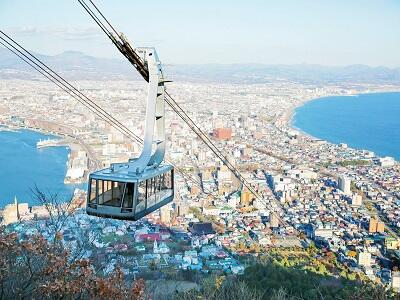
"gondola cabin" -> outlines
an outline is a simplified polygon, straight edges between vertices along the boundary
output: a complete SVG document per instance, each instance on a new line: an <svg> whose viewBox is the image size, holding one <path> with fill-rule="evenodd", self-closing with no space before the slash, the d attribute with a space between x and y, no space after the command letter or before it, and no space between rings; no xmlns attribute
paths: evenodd
<svg viewBox="0 0 400 300"><path fill-rule="evenodd" d="M89 184L87 211L89 215L127 220L137 220L165 205L172 201L174 197L174 168L170 165L161 165L154 169L147 170L139 175L114 172L109 168L92 173L89 178L90 186Z"/></svg>
<svg viewBox="0 0 400 300"><path fill-rule="evenodd" d="M126 220L137 220L165 205L172 201L174 197L174 166L163 163L166 143L165 134L165 83L160 62L154 48L135 48L138 62L147 70L149 77L145 124L145 133L142 151L139 157L133 158L124 163L114 163L108 168L94 172L89 175L88 196L86 210L89 215Z"/></svg>

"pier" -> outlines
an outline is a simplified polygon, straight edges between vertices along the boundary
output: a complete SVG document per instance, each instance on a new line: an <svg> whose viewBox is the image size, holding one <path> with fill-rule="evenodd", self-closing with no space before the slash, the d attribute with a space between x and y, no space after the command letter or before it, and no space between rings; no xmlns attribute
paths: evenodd
<svg viewBox="0 0 400 300"><path fill-rule="evenodd" d="M40 149L48 147L52 147L67 146L68 144L66 140L62 139L48 139L46 140L41 140L37 142L37 149Z"/></svg>

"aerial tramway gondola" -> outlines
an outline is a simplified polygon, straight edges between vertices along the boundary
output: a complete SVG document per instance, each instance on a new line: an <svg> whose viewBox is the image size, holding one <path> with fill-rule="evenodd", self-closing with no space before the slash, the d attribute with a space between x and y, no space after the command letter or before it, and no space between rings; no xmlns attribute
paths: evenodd
<svg viewBox="0 0 400 300"><path fill-rule="evenodd" d="M130 62L148 83L148 88L145 125L145 134L141 156L134 158L125 163L114 163L108 168L97 171L89 175L87 204L86 209L88 214L103 217L132 220L137 220L172 201L174 197L174 169L172 165L163 163L165 152L165 83L161 63L154 48L133 48L122 34L118 33L108 21L93 2L89 0L92 5L111 30L102 22L96 12L91 9L84 0L77 0L106 34L117 48Z"/></svg>
<svg viewBox="0 0 400 300"><path fill-rule="evenodd" d="M94 172L89 177L88 197L86 210L88 214L119 219L137 220L172 201L174 197L174 166L163 163L165 152L165 106L164 102L165 92L164 79L160 61L154 48L136 48L136 52L148 71L149 79L146 113L145 135L143 148L140 156L125 163L116 163L105 169Z"/></svg>

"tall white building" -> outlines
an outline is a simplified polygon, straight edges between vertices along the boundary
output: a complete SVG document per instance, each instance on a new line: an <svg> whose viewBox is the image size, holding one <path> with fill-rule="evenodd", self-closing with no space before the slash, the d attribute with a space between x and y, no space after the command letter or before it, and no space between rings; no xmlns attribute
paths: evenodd
<svg viewBox="0 0 400 300"><path fill-rule="evenodd" d="M354 207L360 207L362 204L362 196L356 193L352 195L351 201L351 205Z"/></svg>
<svg viewBox="0 0 400 300"><path fill-rule="evenodd" d="M344 176L340 176L338 182L338 186L339 188L344 194L349 195L351 194L351 181L348 177Z"/></svg>
<svg viewBox="0 0 400 300"><path fill-rule="evenodd" d="M363 251L358 253L358 263L360 266L369 267L371 264L371 255L370 253L366 251Z"/></svg>

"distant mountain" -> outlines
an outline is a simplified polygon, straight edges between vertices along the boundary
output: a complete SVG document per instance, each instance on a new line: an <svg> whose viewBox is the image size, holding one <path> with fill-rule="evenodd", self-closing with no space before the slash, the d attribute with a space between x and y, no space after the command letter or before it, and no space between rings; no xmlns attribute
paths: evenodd
<svg viewBox="0 0 400 300"><path fill-rule="evenodd" d="M139 78L135 69L127 62L123 60L113 59L98 58L86 55L80 52L74 51L66 51L61 54L53 56L42 55L34 53L37 57L45 63L51 68L69 80L81 80L85 79L92 80L104 80L129 79L138 80ZM19 58L8 50L4 48L0 48L0 78L35 78L42 76Z"/></svg>
<svg viewBox="0 0 400 300"><path fill-rule="evenodd" d="M164 67L167 78L176 81L228 82L237 83L259 83L279 81L291 81L305 83L347 83L351 82L378 83L400 83L400 68L372 67L361 65L340 66L336 67L307 64L291 65L241 64L220 64L186 65L165 64ZM37 54L37 56L56 71L59 72L69 80L114 80L118 79L137 80L141 78L127 60L119 59L109 59L92 57L76 51L68 51L61 54L52 56ZM37 73L13 54L6 49L0 47L0 78L38 78Z"/></svg>
<svg viewBox="0 0 400 300"><path fill-rule="evenodd" d="M292 65L276 65L254 64L234 64L230 65L214 64L208 65L184 65L168 66L167 70L174 76L181 78L215 81L224 81L248 83L259 83L275 81L290 81L306 83L328 83L351 82L380 83L400 83L400 68L394 69L383 67L371 67L363 65L353 65L341 67L336 67L306 64Z"/></svg>

